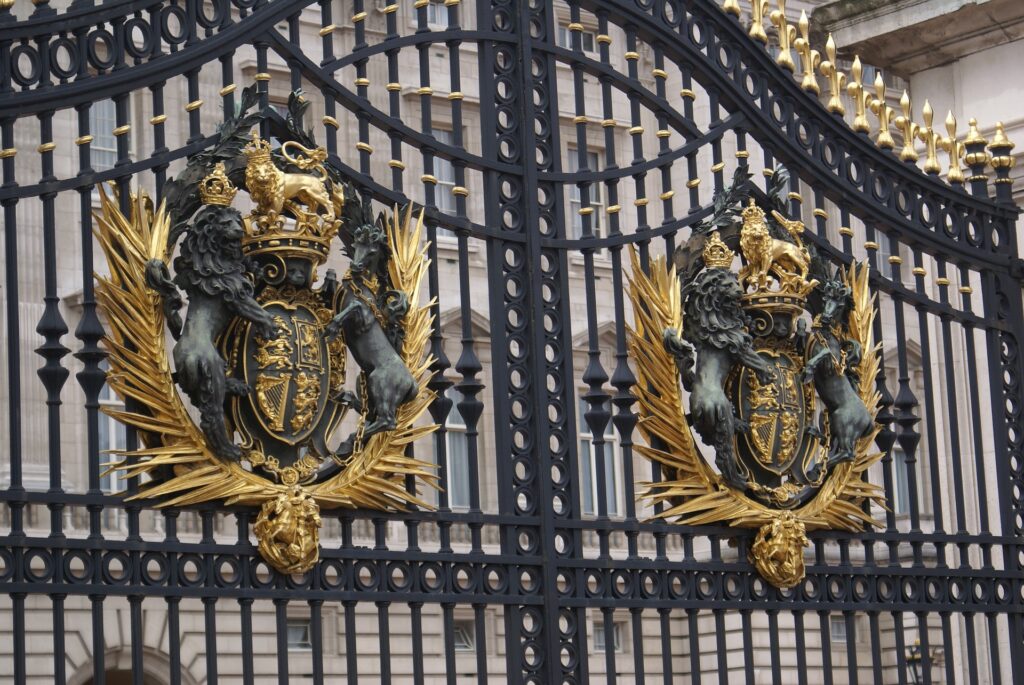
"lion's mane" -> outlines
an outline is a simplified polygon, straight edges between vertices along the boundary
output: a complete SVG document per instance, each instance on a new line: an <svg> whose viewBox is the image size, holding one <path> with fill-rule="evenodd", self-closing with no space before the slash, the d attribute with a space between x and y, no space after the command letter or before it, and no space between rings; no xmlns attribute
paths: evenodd
<svg viewBox="0 0 1024 685"><path fill-rule="evenodd" d="M208 296L217 297L229 302L233 302L252 297L254 290L251 282L246 275L241 245L238 240L227 237L225 228L231 224L240 225L242 220L240 213L233 208L220 206L207 206L200 210L182 241L180 254L174 261L175 273L174 282L187 293L198 291Z"/></svg>
<svg viewBox="0 0 1024 685"><path fill-rule="evenodd" d="M685 337L691 344L709 346L738 355L752 347L752 338L747 331L749 320L742 307L740 296L742 291L734 274L724 269L705 269L683 289L685 321Z"/></svg>

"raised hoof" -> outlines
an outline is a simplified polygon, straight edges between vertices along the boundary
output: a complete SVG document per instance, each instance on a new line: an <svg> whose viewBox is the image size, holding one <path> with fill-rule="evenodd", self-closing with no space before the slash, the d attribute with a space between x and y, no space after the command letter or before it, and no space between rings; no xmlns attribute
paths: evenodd
<svg viewBox="0 0 1024 685"><path fill-rule="evenodd" d="M236 379L227 379L225 389L228 394L236 396L247 396L251 391L251 387L243 381Z"/></svg>

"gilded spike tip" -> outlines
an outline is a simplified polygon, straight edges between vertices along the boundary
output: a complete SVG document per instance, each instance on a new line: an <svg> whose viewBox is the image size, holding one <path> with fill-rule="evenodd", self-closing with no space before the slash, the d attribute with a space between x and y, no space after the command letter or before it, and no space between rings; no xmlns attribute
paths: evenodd
<svg viewBox="0 0 1024 685"><path fill-rule="evenodd" d="M846 90L854 104L854 119L851 126L855 132L870 133L870 124L866 116L867 110L872 98L864 86L862 80L863 68L858 54L854 59L851 69L851 78Z"/></svg>
<svg viewBox="0 0 1024 685"><path fill-rule="evenodd" d="M800 58L802 74L801 89L817 94L821 92L817 82L815 73L821 62L820 53L811 47L809 32L809 21L806 12L802 10L798 25L799 27L800 37L796 39L794 46Z"/></svg>
<svg viewBox="0 0 1024 685"><path fill-rule="evenodd" d="M828 80L830 97L827 104L828 111L841 116L845 115L845 108L841 97L846 81L846 75L837 67L836 58L836 44L830 32L826 44L826 59L820 63L820 72Z"/></svg>
<svg viewBox="0 0 1024 685"><path fill-rule="evenodd" d="M918 159L918 153L914 145L918 135L919 126L913 121L911 101L908 92L904 90L900 100L902 114L896 118L895 125L901 131L903 139L903 145L900 152L900 159L905 162L912 163L916 163Z"/></svg>
<svg viewBox="0 0 1024 685"><path fill-rule="evenodd" d="M760 42L766 45L768 44L768 37L764 27L765 15L768 11L769 5L769 0L751 0L751 22L748 34L751 38Z"/></svg>
<svg viewBox="0 0 1024 685"><path fill-rule="evenodd" d="M723 11L734 16L739 17L741 12L738 0L724 0L722 7Z"/></svg>
<svg viewBox="0 0 1024 685"><path fill-rule="evenodd" d="M779 53L775 60L779 66L791 72L795 72L795 64L792 57L791 50L793 43L796 38L796 28L788 23L785 12L785 0L777 0L778 8L770 13L770 21L778 28Z"/></svg>
<svg viewBox="0 0 1024 685"><path fill-rule="evenodd" d="M942 170L937 158L937 149L940 143L941 135L933 129L933 119L934 113L929 101L926 99L922 112L924 120L924 127L919 127L918 136L924 142L926 147L924 169L927 174L933 175L937 174Z"/></svg>
<svg viewBox="0 0 1024 685"><path fill-rule="evenodd" d="M880 148L892 150L895 146L895 141L890 133L890 129L894 112L887 102L886 97L886 87L880 71L876 71L874 86L876 94L870 105L871 111L877 116L879 129L876 142Z"/></svg>
<svg viewBox="0 0 1024 685"><path fill-rule="evenodd" d="M948 154L949 164L947 175L947 180L953 184L962 184L965 179L960 163L961 158L965 152L964 143L958 140L956 131L957 123L952 111L949 110L945 123L948 135L941 140L941 144Z"/></svg>

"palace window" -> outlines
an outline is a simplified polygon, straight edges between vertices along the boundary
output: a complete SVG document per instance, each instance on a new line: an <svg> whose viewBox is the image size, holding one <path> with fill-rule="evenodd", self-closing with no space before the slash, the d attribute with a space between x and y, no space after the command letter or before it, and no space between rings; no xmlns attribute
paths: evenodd
<svg viewBox="0 0 1024 685"><path fill-rule="evenodd" d="M589 195L589 205L594 211L590 214L593 237L604 237L603 213L604 215L603 186L600 182L590 184L588 189ZM581 189L574 184L569 184L569 208L572 227L573 237L580 238L583 234L583 216L579 213L583 206ZM568 150L566 170L570 173L580 172L578 149L570 146ZM600 155L597 151L588 150L586 154L588 172L595 172L601 170Z"/></svg>
<svg viewBox="0 0 1024 685"><path fill-rule="evenodd" d="M425 8L427 25L433 28L446 28L448 25L448 13L443 0L431 0L424 5ZM418 25L419 9L413 5L411 19L414 25Z"/></svg>
<svg viewBox="0 0 1024 685"><path fill-rule="evenodd" d="M287 623L287 645L289 650L296 651L308 651L312 649L311 632L311 622L307 619L289 619Z"/></svg>
<svg viewBox="0 0 1024 685"><path fill-rule="evenodd" d="M580 429L580 448L579 457L581 472L581 493L583 513L587 515L597 515L599 498L597 473L603 468L605 476L607 515L612 516L621 515L620 508L622 485L621 461L617 442L611 420L606 426L601 453L604 459L598 459L598 447L584 416L589 406L581 397L579 401L579 413L577 418ZM610 409L609 403L606 402L606 409Z"/></svg>
<svg viewBox="0 0 1024 685"><path fill-rule="evenodd" d="M570 31L567 25L559 25L557 35L557 46L567 49L573 49L572 31ZM596 42L596 36L594 32L585 30L580 32L582 52L591 53L595 52Z"/></svg>
<svg viewBox="0 0 1024 685"><path fill-rule="evenodd" d="M453 633L452 637L455 651L462 652L470 652L475 651L476 647L475 640L475 621L472 619L461 619L453 621Z"/></svg>
<svg viewBox="0 0 1024 685"><path fill-rule="evenodd" d="M892 463L894 472L893 487L893 511L897 514L906 514L910 512L909 471L910 466L907 461L906 453L895 445L892 449Z"/></svg>
<svg viewBox="0 0 1024 685"><path fill-rule="evenodd" d="M453 193L456 183L454 166L451 161L442 157L435 155L433 161L434 175L437 179L435 190L435 203L438 210L443 213L454 214L456 210L455 197ZM453 131L434 128L430 134L440 143L448 145L454 145ZM454 235L451 231L444 229L438 229L438 235Z"/></svg>
<svg viewBox="0 0 1024 685"><path fill-rule="evenodd" d="M117 128L116 106L113 100L107 99L94 102L89 109L89 131L93 138L90 147L90 159L93 170L99 172L108 170L113 168L118 159L117 138L112 132Z"/></svg>
<svg viewBox="0 0 1024 685"><path fill-rule="evenodd" d="M115 473L102 474L108 469L104 464L121 458L116 452L126 449L126 430L124 424L102 411L98 415L98 439L99 445L98 458L100 475L100 487L103 492L113 494L123 491L126 486L125 480ZM124 510L117 507L105 507L103 511L103 527L110 529L120 529L125 522ZM105 382L99 396L100 406L109 410L124 410L124 403ZM105 372L108 367L104 361L101 366Z"/></svg>
<svg viewBox="0 0 1024 685"><path fill-rule="evenodd" d="M607 650L605 626L603 618L596 618L593 627L594 653L606 653ZM623 642L624 624L621 622L613 622L612 627L613 651L617 653L623 653Z"/></svg>
<svg viewBox="0 0 1024 685"><path fill-rule="evenodd" d="M830 616L830 639L833 644L846 644L848 639L847 630L847 625L845 616L840 615L838 616Z"/></svg>
<svg viewBox="0 0 1024 685"><path fill-rule="evenodd" d="M472 485L470 480L468 436L466 434L467 425L458 408L458 402L462 401L464 395L452 386L446 392L446 396L452 403L445 425L446 429L445 441L447 462L448 482L447 490L449 505L452 509L464 509L470 507L470 494Z"/></svg>

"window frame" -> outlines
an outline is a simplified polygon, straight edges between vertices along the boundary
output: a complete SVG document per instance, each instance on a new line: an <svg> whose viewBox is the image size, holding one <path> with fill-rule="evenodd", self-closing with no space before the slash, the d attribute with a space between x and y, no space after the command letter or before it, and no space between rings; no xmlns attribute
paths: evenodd
<svg viewBox="0 0 1024 685"><path fill-rule="evenodd" d="M589 205L593 210L591 217L592 238L606 238L605 211L606 207L603 183L599 182L592 182L589 187ZM570 216L570 225L573 239L581 239L583 235L583 217L578 211L583 208L581 188L575 183L568 184L569 194L568 201ZM603 150L587 146L586 153L588 157L588 172L600 172L603 168ZM566 172L571 174L579 172L578 159L578 147L570 144L567 148L567 158Z"/></svg>
<svg viewBox="0 0 1024 685"><path fill-rule="evenodd" d="M581 498L580 502L581 514L586 517L598 517L598 513L597 454L593 448L595 437L591 432L584 415L588 405L582 394L587 390L581 390L578 396L578 436ZM606 496L614 498L614 507L607 506L607 516L612 519L624 516L624 498L625 494L621 448L613 423L610 419L605 429L604 444L606 459L606 471L610 468L611 482L606 484L607 489ZM588 491L591 504L588 510L586 499ZM583 448L584 442L588 445L587 450ZM610 412L610 400L606 400ZM584 457L585 450L588 457Z"/></svg>
<svg viewBox="0 0 1024 685"><path fill-rule="evenodd" d="M470 479L469 458L469 445L467 433L468 427L457 408L457 402L462 400L463 396L456 386L452 384L445 392L445 396L453 403L445 419L445 451L447 482L448 506L450 510L463 511L470 509L472 500L472 492L473 484ZM460 436L465 442L465 480L466 487L464 501L460 494L459 501L455 501L456 490L453 486L452 474L456 471L453 467L453 436ZM452 419L458 417L456 421Z"/></svg>
<svg viewBox="0 0 1024 685"><path fill-rule="evenodd" d="M598 54L597 32L593 30L585 27L580 33L581 37L581 51L587 55L594 55ZM556 45L567 50L573 50L572 43L572 32L568 24L559 22L556 32ZM590 47L586 47L588 37L589 37Z"/></svg>
<svg viewBox="0 0 1024 685"><path fill-rule="evenodd" d="M312 619L308 617L306 618L288 618L286 621L286 632L287 650L290 652L308 652L312 651ZM297 627L305 630L305 641L292 641L292 629Z"/></svg>

